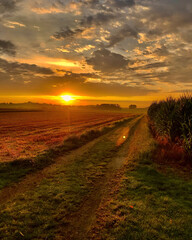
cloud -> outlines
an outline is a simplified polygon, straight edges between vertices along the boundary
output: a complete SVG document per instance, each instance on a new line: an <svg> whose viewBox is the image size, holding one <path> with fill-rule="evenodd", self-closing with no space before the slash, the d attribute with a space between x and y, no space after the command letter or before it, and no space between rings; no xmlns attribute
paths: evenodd
<svg viewBox="0 0 192 240"><path fill-rule="evenodd" d="M93 73L88 73L86 74L82 73L78 74L78 73L67 72L64 76L51 76L43 79L39 79L40 85L44 86L45 81L46 85L44 89L45 93L51 89L52 93L58 95L63 93L61 92L70 92L76 95L87 96L98 96L96 97L115 96L125 97L136 96L144 96L150 93L157 92L157 90L150 90L142 86L136 86L132 87L127 85L126 83L122 84L116 82L112 83L96 82L92 82L88 81L90 78L95 80L100 79L100 76Z"/></svg>
<svg viewBox="0 0 192 240"><path fill-rule="evenodd" d="M15 21L8 21L3 24L5 27L11 28L22 27L27 27L23 24Z"/></svg>
<svg viewBox="0 0 192 240"><path fill-rule="evenodd" d="M112 35L105 40L108 40L109 42L110 43L105 46L107 47L111 47L115 45L123 40L128 37L132 37L137 38L138 36L138 32L134 29L128 25L125 25L125 26L115 33L116 34L110 34Z"/></svg>
<svg viewBox="0 0 192 240"><path fill-rule="evenodd" d="M187 94L191 94L192 92L192 90L190 89L185 89L181 90L178 90L170 92L173 93L178 93ZM191 84L190 88L192 86Z"/></svg>
<svg viewBox="0 0 192 240"><path fill-rule="evenodd" d="M115 97L119 96L120 97L143 96L148 94L157 92L157 90L150 90L142 86L138 86L132 87L125 84L114 83L92 82L85 81L91 77L97 79L97 75L93 74L82 74L68 73L63 76L54 76L34 77L33 75L29 78L26 79L22 76L16 76L14 80L9 76L4 73L0 73L0 93L6 92L6 94L10 95L14 94L15 95L19 94L21 95L25 94L36 95L60 95L64 92L70 92L73 94L82 96L99 97L113 96Z"/></svg>
<svg viewBox="0 0 192 240"><path fill-rule="evenodd" d="M16 52L16 48L14 44L12 42L8 41L0 40L0 54L6 54L10 55L15 56Z"/></svg>
<svg viewBox="0 0 192 240"><path fill-rule="evenodd" d="M192 31L191 27L192 17L192 2L188 0L177 1L172 0L51 0L0 0L0 30L3 37L0 41L0 54L7 58L6 54L12 57L17 53L14 63L0 61L1 80L11 78L23 82L25 78L31 79L31 84L25 84L25 88L29 85L36 87L40 86L39 91L48 90L52 91L52 85L58 85L58 90L63 83L75 88L90 89L93 95L92 86L101 91L100 86L106 89L106 93L113 94L107 89L118 89L116 85L101 85L107 82L111 84L119 82L124 83L123 87L129 92L126 83L130 86L141 86L145 84L146 88L152 89L156 87L165 91L169 88L175 90L175 85L185 85L191 82L191 43ZM63 63L64 72L68 69L73 69L74 73L68 73L61 77L62 72L53 73L52 69L61 68ZM92 84L89 76L76 74L82 72L92 73L93 69L100 76L93 78ZM20 64L20 60L28 59L38 65ZM52 68L39 68L40 61L43 65L52 63ZM78 63L72 68L66 68L65 62ZM64 60L59 66L60 59ZM49 62L44 61L51 58ZM7 90L9 85L7 82Z"/></svg>
<svg viewBox="0 0 192 240"><path fill-rule="evenodd" d="M81 21L81 25L84 26L98 25L102 25L107 23L116 18L118 16L113 15L115 14L109 13L104 13L100 12L102 13L98 13L95 15L91 15L85 18Z"/></svg>
<svg viewBox="0 0 192 240"><path fill-rule="evenodd" d="M81 0L80 2L84 3L82 4L92 5L96 5L100 3L100 0Z"/></svg>
<svg viewBox="0 0 192 240"><path fill-rule="evenodd" d="M101 83L94 83L88 82L83 84L74 86L71 88L75 91L78 91L82 93L83 95L103 97L108 96L118 96L123 97L140 96L144 96L148 94L153 92L157 92L157 90L150 90L144 87L135 87L127 86L126 84L112 83L105 83L99 82Z"/></svg>
<svg viewBox="0 0 192 240"><path fill-rule="evenodd" d="M86 60L87 62L87 64L92 65L93 69L98 71L107 72L111 72L122 69L125 69L129 62L129 61L122 56L122 55L115 53L112 52L106 49L102 49L94 51L93 56L93 57Z"/></svg>
<svg viewBox="0 0 192 240"><path fill-rule="evenodd" d="M73 30L68 27L66 27L66 28L59 31L54 34L53 37L54 38L58 40L63 40L61 39L69 38L82 33L84 30L82 29L77 29Z"/></svg>
<svg viewBox="0 0 192 240"><path fill-rule="evenodd" d="M167 67L168 66L166 62L153 62L155 63L151 63L141 66L139 66L131 69L137 70L138 69L154 69L158 68Z"/></svg>
<svg viewBox="0 0 192 240"><path fill-rule="evenodd" d="M81 53L85 51L88 51L95 48L96 47L91 45L87 45L85 46L84 46L80 48L75 49L75 52Z"/></svg>
<svg viewBox="0 0 192 240"><path fill-rule="evenodd" d="M1 0L0 3L0 13L11 12L16 10L17 8L17 3L21 0Z"/></svg>
<svg viewBox="0 0 192 240"><path fill-rule="evenodd" d="M105 9L106 10L110 8L111 11L112 8L110 7L114 7L119 8L131 7L135 5L135 0L109 0L105 1L99 0L80 0L80 2L84 5L90 6L93 7L97 7L97 10L99 6L101 9Z"/></svg>
<svg viewBox="0 0 192 240"><path fill-rule="evenodd" d="M78 83L82 83L87 82L85 81L89 78L98 78L99 76L93 73L75 73L68 71L70 72L65 72L65 75L61 77L60 76L58 77L54 77L52 78L55 84L55 79L57 79L57 83L61 83L66 82L74 84Z"/></svg>
<svg viewBox="0 0 192 240"><path fill-rule="evenodd" d="M190 27L191 26L192 18L192 4L189 0L177 1L171 0L167 1L163 0L161 1L140 1L140 4L148 7L148 10L143 12L140 15L140 19L145 18L145 25L144 27L149 38L161 37L167 34L175 33L180 34L186 27Z"/></svg>
<svg viewBox="0 0 192 240"><path fill-rule="evenodd" d="M50 80L45 81L51 83L51 85L56 84L56 87L57 86L55 90L60 92L60 94L64 91L68 92L72 92L73 94L85 96L98 96L96 97L114 96L126 97L135 96L144 96L150 93L153 93L158 91L156 90L150 90L142 86L128 86L126 83L122 84L115 82L114 83L94 82L86 81L90 78L99 79L101 78L97 75L93 74L79 74L69 73L62 77L49 77Z"/></svg>
<svg viewBox="0 0 192 240"><path fill-rule="evenodd" d="M109 13L99 13L97 14L92 16L92 15L83 18L80 23L80 27L78 27L75 29L71 29L70 27L66 27L55 33L52 37L58 40L61 40L67 38L71 38L81 34L94 25L95 26L102 26L110 21L116 17L113 14Z"/></svg>
<svg viewBox="0 0 192 240"><path fill-rule="evenodd" d="M31 7L31 10L36 13L39 14L43 15L44 14L52 14L75 12L74 13L78 10L79 3L74 1L70 1L54 0L42 0L40 1L34 1Z"/></svg>
<svg viewBox="0 0 192 240"><path fill-rule="evenodd" d="M159 56L166 56L170 55L170 53L167 47L163 45L162 46L155 49L153 53L158 55Z"/></svg>
<svg viewBox="0 0 192 240"><path fill-rule="evenodd" d="M40 67L34 64L30 64L14 62L9 62L4 59L1 59L0 57L0 68L3 72L13 76L16 75L22 75L22 74L30 76L31 73L35 74L50 75L54 73L50 68L48 68Z"/></svg>
<svg viewBox="0 0 192 240"><path fill-rule="evenodd" d="M127 7L131 7L135 5L135 0L113 0L113 4L115 7L122 8Z"/></svg>

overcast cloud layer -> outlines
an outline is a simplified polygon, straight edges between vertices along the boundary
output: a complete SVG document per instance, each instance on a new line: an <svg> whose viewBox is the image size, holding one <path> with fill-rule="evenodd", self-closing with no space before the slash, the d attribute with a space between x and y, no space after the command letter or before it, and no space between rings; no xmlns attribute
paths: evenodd
<svg viewBox="0 0 192 240"><path fill-rule="evenodd" d="M18 95L57 95L67 91L79 95L97 97L115 96L124 97L150 96L165 95L172 92L179 92L192 90L192 0L186 0L72 0L0 0L0 94L5 96Z"/></svg>

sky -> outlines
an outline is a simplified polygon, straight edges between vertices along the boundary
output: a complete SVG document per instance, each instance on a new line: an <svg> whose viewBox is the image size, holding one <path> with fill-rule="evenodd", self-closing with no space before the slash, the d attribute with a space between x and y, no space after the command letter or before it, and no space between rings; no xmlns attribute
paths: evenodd
<svg viewBox="0 0 192 240"><path fill-rule="evenodd" d="M151 101L159 100L169 96L178 96L184 92L192 91L192 0L186 0L51 0L0 0L0 102L20 102L24 101L51 102L55 103L61 101L60 95L74 95L74 104L87 104L99 102L111 102L122 103L125 107L126 103L136 103L141 107L149 105Z"/></svg>

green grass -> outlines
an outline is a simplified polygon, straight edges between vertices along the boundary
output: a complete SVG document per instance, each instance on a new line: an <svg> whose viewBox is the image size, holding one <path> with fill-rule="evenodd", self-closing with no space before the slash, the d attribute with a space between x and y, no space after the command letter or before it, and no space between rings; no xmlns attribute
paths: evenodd
<svg viewBox="0 0 192 240"><path fill-rule="evenodd" d="M32 169L29 167L23 168L19 168L19 169L14 167L13 168L11 164L0 164L0 189L2 189L4 187L9 185L14 182L18 181L18 179L23 177Z"/></svg>
<svg viewBox="0 0 192 240"><path fill-rule="evenodd" d="M21 237L20 231L26 237L23 239L45 239L43 238L53 239L59 227L67 225L67 220L66 215L78 208L83 198L88 192L91 186L92 181L103 172L104 167L109 159L110 158L101 159L106 153L109 158L113 147L111 142L107 142L106 141L95 145L93 150L86 153L81 157L76 159L76 161L68 167L62 166L50 178L43 180L43 181L38 188L21 197L17 201L12 204L8 204L7 208L1 212L0 223L1 235L2 239L20 239Z"/></svg>
<svg viewBox="0 0 192 240"><path fill-rule="evenodd" d="M111 239L122 240L141 240L153 239L170 240L172 239L177 240L192 239L192 233L191 229L192 225L192 180L186 181L172 174L165 175L157 171L156 167L152 161L152 154L151 151L141 154L138 160L138 165L133 169L128 169L117 199L115 203L110 206L112 214L120 217L125 216L122 221L112 224L108 222L105 227L102 234L103 238L107 240Z"/></svg>
<svg viewBox="0 0 192 240"><path fill-rule="evenodd" d="M54 172L40 183L38 187L22 195L17 199L11 203L7 203L1 210L0 221L0 231L1 239L11 240L24 239L53 239L60 234L59 230L68 224L67 216L72 212L78 209L84 198L91 190L95 181L105 174L107 165L116 154L121 147L122 146L116 147L116 141L111 141L111 136L106 135L86 152L81 156L77 157L73 162L67 165L61 163Z"/></svg>
<svg viewBox="0 0 192 240"><path fill-rule="evenodd" d="M8 186L13 183L19 181L28 174L42 169L52 164L58 156L69 153L69 152L78 148L93 140L98 137L103 135L126 123L127 123L133 119L134 118L130 118L128 119L127 119L115 122L114 124L108 127L103 127L102 129L98 130L91 130L86 132L80 136L72 136L65 140L62 145L59 146L53 149L50 149L44 153L39 155L33 159L22 159L16 160L12 162L6 163L1 163L0 166L0 190L5 187Z"/></svg>

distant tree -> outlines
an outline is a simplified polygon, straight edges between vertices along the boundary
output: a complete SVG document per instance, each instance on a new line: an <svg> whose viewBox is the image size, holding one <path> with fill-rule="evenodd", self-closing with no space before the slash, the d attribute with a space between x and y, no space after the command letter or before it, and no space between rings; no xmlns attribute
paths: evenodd
<svg viewBox="0 0 192 240"><path fill-rule="evenodd" d="M129 105L129 109L136 109L137 107L138 106L131 104L133 105Z"/></svg>
<svg viewBox="0 0 192 240"><path fill-rule="evenodd" d="M121 108L119 104L99 104L101 105L96 105L96 108L100 109L109 110L120 110Z"/></svg>

